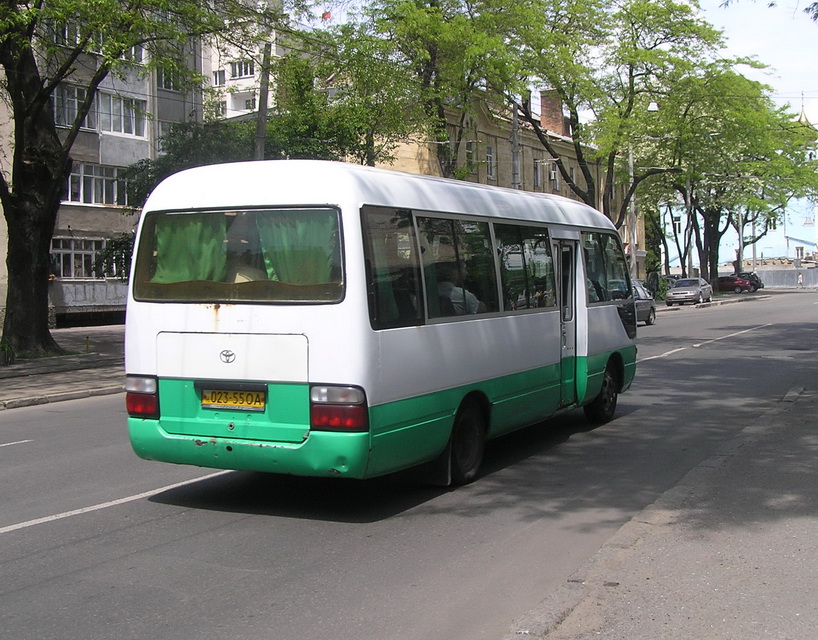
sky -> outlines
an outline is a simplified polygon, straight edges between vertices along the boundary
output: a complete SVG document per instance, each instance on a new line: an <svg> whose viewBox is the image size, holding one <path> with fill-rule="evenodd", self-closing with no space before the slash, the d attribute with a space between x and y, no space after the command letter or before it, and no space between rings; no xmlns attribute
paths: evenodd
<svg viewBox="0 0 818 640"><path fill-rule="evenodd" d="M743 67L742 73L752 79L764 82L773 87L773 97L779 105L789 103L794 113L800 113L802 104L811 123L818 125L818 23L812 21L802 10L813 0L778 0L777 7L768 7L768 0L732 0L729 7L721 7L723 0L700 0L704 19L724 32L727 42L726 54L734 56L753 56L772 68L763 73Z"/></svg>
<svg viewBox="0 0 818 640"><path fill-rule="evenodd" d="M732 0L729 7L721 7L723 0L699 0L704 19L724 32L728 44L724 54L728 56L753 56L771 68L765 71L756 71L745 67L740 70L745 76L771 86L773 100L781 106L789 105L790 111L797 115L803 110L811 123L818 128L818 24L803 13L803 8L813 0L778 0L777 7L768 7L768 0ZM806 201L790 203L783 223L777 229L760 240L755 246L756 257L795 257L795 246L804 246L806 252L811 253L814 247L797 239L815 243L818 232L815 205ZM734 259L738 240L734 232L723 237L721 248L721 262ZM753 258L752 247L745 247L745 260Z"/></svg>

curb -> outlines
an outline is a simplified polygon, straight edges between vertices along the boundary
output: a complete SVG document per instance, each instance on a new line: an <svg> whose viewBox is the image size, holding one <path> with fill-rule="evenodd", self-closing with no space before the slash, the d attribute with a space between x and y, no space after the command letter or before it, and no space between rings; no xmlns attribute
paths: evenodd
<svg viewBox="0 0 818 640"><path fill-rule="evenodd" d="M678 521L678 512L697 487L707 482L709 477L729 459L750 442L768 431L772 417L789 411L790 405L803 395L806 389L801 386L792 389L772 407L718 448L713 455L688 471L677 484L667 490L618 529L596 552L535 608L513 623L501 640L516 640L521 637L543 639L556 630L591 592L596 586L615 587L618 583L599 582L606 568L624 561L641 540L649 536L657 526L672 525Z"/></svg>
<svg viewBox="0 0 818 640"><path fill-rule="evenodd" d="M124 389L122 385L113 385L94 389L68 391L70 392L60 392L21 398L17 398L5 401L0 401L0 410L12 409L53 403L84 398L122 393Z"/></svg>
<svg viewBox="0 0 818 640"><path fill-rule="evenodd" d="M727 304L751 302L766 299L772 296L768 294L762 294L751 297L739 297L716 300L690 305L672 306L668 306L664 303L660 305L659 303L664 301L656 301L656 309L657 313L661 311L664 312L679 311L684 307L690 306L695 309L707 308L714 306L719 306Z"/></svg>

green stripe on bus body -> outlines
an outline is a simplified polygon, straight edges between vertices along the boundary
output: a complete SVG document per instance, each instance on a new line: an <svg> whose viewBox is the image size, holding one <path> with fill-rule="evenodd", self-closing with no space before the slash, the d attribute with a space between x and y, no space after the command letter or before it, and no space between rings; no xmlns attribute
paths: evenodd
<svg viewBox="0 0 818 640"><path fill-rule="evenodd" d="M157 420L129 418L128 423L131 444L136 454L144 459L222 469L229 469L324 477L346 477L360 479L366 477L370 445L370 437L368 433L311 432L308 439L298 444L287 444L215 437L203 438L187 435L170 434L163 430Z"/></svg>
<svg viewBox="0 0 818 640"><path fill-rule="evenodd" d="M622 391L628 390L634 378L636 365L635 361L636 355L636 346L630 346L612 353L604 353L577 359L577 389L578 405L586 404L594 399L600 392L604 373L608 363L615 354L622 360Z"/></svg>
<svg viewBox="0 0 818 640"><path fill-rule="evenodd" d="M371 407L370 414L372 437L372 460L368 474L376 475L396 470L409 464L418 464L432 459L443 451L448 441L456 412L465 397L473 393L484 397L491 406L491 437L535 423L553 414L559 408L559 364L549 366Z"/></svg>

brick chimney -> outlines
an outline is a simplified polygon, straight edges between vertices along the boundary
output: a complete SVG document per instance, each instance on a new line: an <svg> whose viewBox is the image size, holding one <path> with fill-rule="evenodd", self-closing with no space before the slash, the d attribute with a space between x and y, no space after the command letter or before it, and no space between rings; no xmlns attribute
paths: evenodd
<svg viewBox="0 0 818 640"><path fill-rule="evenodd" d="M570 128L566 118L563 113L563 105L558 93L555 89L540 91L541 126L547 130L562 136L570 136Z"/></svg>

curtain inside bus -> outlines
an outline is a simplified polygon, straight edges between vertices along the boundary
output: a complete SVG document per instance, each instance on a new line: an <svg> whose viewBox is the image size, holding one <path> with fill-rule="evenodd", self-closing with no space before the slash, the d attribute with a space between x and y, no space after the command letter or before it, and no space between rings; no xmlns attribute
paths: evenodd
<svg viewBox="0 0 818 640"><path fill-rule="evenodd" d="M333 274L334 267L340 264L340 257L337 253L338 245L336 215L333 211L300 211L296 212L277 212L273 215L256 216L256 226L267 275L269 280L301 285L319 284L337 281L340 274Z"/></svg>
<svg viewBox="0 0 818 640"><path fill-rule="evenodd" d="M334 302L343 299L343 276L338 215L336 209L295 209L241 210L181 213L151 213L146 217L138 248L134 282L134 296L141 300L165 300L291 302Z"/></svg>
<svg viewBox="0 0 818 640"><path fill-rule="evenodd" d="M155 271L151 280L156 283L169 283L199 280L221 281L225 277L227 266L227 250L224 242L227 226L224 216L202 214L166 216L155 228Z"/></svg>

